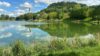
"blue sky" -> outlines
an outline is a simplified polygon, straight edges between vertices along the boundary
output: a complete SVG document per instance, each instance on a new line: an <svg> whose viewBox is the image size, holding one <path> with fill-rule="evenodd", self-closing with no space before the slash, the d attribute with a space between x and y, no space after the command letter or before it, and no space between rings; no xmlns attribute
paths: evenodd
<svg viewBox="0 0 100 56"><path fill-rule="evenodd" d="M100 1L98 0L0 0L0 14L6 14L10 16L18 16L24 14L28 12L28 8L31 8L31 12L33 12L34 13L39 11L45 8L50 4L57 2L66 1L64 2L69 1L74 1L80 3L86 4L90 6L91 5L99 5L100 3Z"/></svg>
<svg viewBox="0 0 100 56"><path fill-rule="evenodd" d="M19 15L22 14L27 13L27 9L30 8L31 8L31 12L33 12L34 13L39 11L47 7L48 5L48 4L41 2L39 2L39 3L34 0L0 0L0 14L4 14L5 11L5 14L9 14L11 16L16 16L13 14ZM17 13L18 13L19 14L17 14Z"/></svg>

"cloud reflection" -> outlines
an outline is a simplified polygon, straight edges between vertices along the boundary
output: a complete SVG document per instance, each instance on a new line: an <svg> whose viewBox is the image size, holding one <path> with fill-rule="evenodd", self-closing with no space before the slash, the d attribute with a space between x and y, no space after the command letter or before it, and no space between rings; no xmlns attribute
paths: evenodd
<svg viewBox="0 0 100 56"><path fill-rule="evenodd" d="M12 36L12 33L8 32L7 32L0 34L0 39L3 38L7 38Z"/></svg>

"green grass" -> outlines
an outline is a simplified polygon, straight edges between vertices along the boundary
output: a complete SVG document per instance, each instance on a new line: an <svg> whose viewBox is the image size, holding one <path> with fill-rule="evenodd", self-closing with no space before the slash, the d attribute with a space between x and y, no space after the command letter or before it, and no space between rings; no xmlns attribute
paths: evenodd
<svg viewBox="0 0 100 56"><path fill-rule="evenodd" d="M99 45L100 42L95 39L91 39L87 40L88 39L82 39L82 40L78 38L75 38L75 40L73 40L71 44L69 44L68 39L62 38L64 39L54 39L49 42L46 43L48 44L46 44L39 42L35 42L34 44L28 45L28 46L21 42L22 41L17 41L8 47L0 48L0 56L100 56L100 43ZM82 41L83 40L85 41Z"/></svg>

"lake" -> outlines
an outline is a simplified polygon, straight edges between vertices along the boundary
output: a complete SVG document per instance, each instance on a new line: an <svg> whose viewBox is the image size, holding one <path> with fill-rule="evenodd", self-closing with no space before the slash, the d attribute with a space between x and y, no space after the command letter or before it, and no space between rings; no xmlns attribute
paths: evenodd
<svg viewBox="0 0 100 56"><path fill-rule="evenodd" d="M0 24L0 46L8 45L16 41L16 40L20 40L26 43L27 44L29 44L36 40L48 40L52 38L50 37L65 38L63 37L69 38L73 38L77 36L78 37L88 38L95 37L99 34L100 34L100 26L99 24L85 23L78 23L66 22L68 23L64 22L34 22L18 21L1 21Z"/></svg>

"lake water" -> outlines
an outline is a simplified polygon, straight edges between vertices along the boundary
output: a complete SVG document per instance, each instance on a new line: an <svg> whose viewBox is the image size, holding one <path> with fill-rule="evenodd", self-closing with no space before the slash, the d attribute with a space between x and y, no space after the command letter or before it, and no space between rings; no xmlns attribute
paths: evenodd
<svg viewBox="0 0 100 56"><path fill-rule="evenodd" d="M33 22L17 21L1 21L0 24L0 46L11 44L11 43L17 41L15 40L20 40L25 42L26 43L31 43L35 40L47 40L51 38L51 37L64 38L64 37L68 38L72 38L76 36L81 37L87 38L92 37L94 37L98 34L100 34L100 26L99 24L83 23L72 23L56 22L57 23L52 22L46 23L48 22Z"/></svg>

